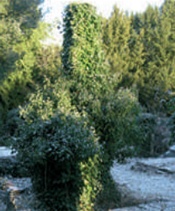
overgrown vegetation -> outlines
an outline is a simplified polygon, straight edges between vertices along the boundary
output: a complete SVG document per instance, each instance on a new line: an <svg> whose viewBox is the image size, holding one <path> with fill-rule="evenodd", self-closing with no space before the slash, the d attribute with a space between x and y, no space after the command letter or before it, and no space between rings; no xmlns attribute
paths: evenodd
<svg viewBox="0 0 175 211"><path fill-rule="evenodd" d="M24 115L28 115L27 110L23 111L23 116L25 120L21 126L15 146L19 153L19 157L25 164L26 168L30 171L33 184L35 191L39 194L39 198L44 206L49 210L76 210L77 204L79 203L84 181L83 181L82 173L86 170L88 164L98 153L98 143L96 143L95 135L92 129L87 127L86 119L77 114L78 112L67 112L67 114L62 113L61 110L56 110L54 116L44 119L31 119L31 122L24 117ZM42 109L44 115L45 109L50 110L52 106L44 104L42 98L37 100L38 107L42 106L41 111ZM37 106L35 100L31 100L30 107L33 103L33 107ZM85 178L91 176L88 173L87 175L83 175ZM87 178L85 182L92 182ZM90 189L90 185L86 185ZM81 167L83 170L81 173ZM33 111L31 116L33 116Z"/></svg>
<svg viewBox="0 0 175 211"><path fill-rule="evenodd" d="M166 0L160 8L149 6L145 12L138 14L127 15L123 13L115 6L109 20L97 15L95 7L86 3L72 3L65 8L63 20L63 46L53 45L47 46L40 41L47 37L48 25L40 21L41 14L38 8L40 1L31 0L30 5L25 2L18 0L13 1L9 0L0 2L0 82L0 145L8 144L18 151L18 158L27 173L31 176L35 192L42 203L42 209L51 210L84 211L106 210L117 206L119 196L110 175L110 169L115 159L122 163L127 157L136 156L153 156L157 155L165 150L170 141L163 145L155 137L161 137L160 132L157 128L161 118L170 118L171 141L174 142L174 111L174 81L175 77L174 62L174 46L175 42L174 35L174 1Z"/></svg>

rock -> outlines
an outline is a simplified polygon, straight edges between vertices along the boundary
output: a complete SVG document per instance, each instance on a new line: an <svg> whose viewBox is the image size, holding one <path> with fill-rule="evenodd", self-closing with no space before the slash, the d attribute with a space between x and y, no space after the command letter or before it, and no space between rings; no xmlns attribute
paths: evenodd
<svg viewBox="0 0 175 211"><path fill-rule="evenodd" d="M168 124L169 120L169 118L162 116L162 117L148 113L142 113L138 118L138 120L137 120L140 126L141 126L144 133L145 138L146 138L144 142L142 143L141 144L141 149L140 156L149 157L147 156L156 157L161 155L161 154L166 152L169 148L170 144L170 140L171 134L170 129Z"/></svg>
<svg viewBox="0 0 175 211"><path fill-rule="evenodd" d="M18 162L16 158L16 154L12 154L12 152L11 148L5 147L0 147L0 200L0 211L41 211L37 208L39 204L39 201L37 200L32 188L31 179L28 177L24 177L24 174L25 170L22 170L22 166Z"/></svg>
<svg viewBox="0 0 175 211"><path fill-rule="evenodd" d="M169 149L170 144L170 140L171 134L168 124L169 118L165 117L157 117L156 122L156 124L154 130L154 140L153 142L155 155L159 155L165 152Z"/></svg>
<svg viewBox="0 0 175 211"><path fill-rule="evenodd" d="M131 170L137 171L144 172L148 174L175 174L175 159L171 158L167 159L158 158L156 159L142 159L139 161L137 161L131 166Z"/></svg>
<svg viewBox="0 0 175 211"><path fill-rule="evenodd" d="M16 156L17 153L12 153L12 149L8 147L0 147L0 176L9 175L16 177L20 177L25 176L23 177L29 176L28 172L26 171L25 170L24 166L22 166L22 164L17 161Z"/></svg>
<svg viewBox="0 0 175 211"><path fill-rule="evenodd" d="M175 154L175 145L174 145L170 147L170 151L174 152Z"/></svg>
<svg viewBox="0 0 175 211"><path fill-rule="evenodd" d="M7 211L38 211L35 208L39 202L37 200L34 193L32 191L32 186L30 178L0 178L0 210Z"/></svg>
<svg viewBox="0 0 175 211"><path fill-rule="evenodd" d="M142 210L147 211L174 211L175 209L174 203L173 202L161 201L156 201L154 202L147 203L143 204L140 204L136 206L127 207L121 208L110 210L108 211L144 211Z"/></svg>
<svg viewBox="0 0 175 211"><path fill-rule="evenodd" d="M10 155L10 158L13 154L12 153L12 149L8 147L2 146L0 148L0 158L3 157L9 157Z"/></svg>
<svg viewBox="0 0 175 211"><path fill-rule="evenodd" d="M170 147L168 151L164 153L161 157L168 158L172 158L170 157L174 158L173 157L175 158L175 145L174 145Z"/></svg>
<svg viewBox="0 0 175 211"><path fill-rule="evenodd" d="M126 162L126 164L119 164L115 162L111 169L111 173L114 180L121 194L121 207L129 207L127 208L114 209L114 211L129 211L134 210L132 211L143 210L150 210L152 211L157 210L161 210L160 207L163 206L168 208L166 210L172 211L175 210L175 197L174 199L175 191L175 158L153 158L149 159L131 159ZM154 208L150 208L153 206Z"/></svg>

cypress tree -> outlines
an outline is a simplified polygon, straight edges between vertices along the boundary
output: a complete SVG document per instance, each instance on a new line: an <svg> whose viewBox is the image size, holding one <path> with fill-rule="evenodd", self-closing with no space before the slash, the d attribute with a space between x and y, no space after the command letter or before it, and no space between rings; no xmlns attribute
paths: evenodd
<svg viewBox="0 0 175 211"><path fill-rule="evenodd" d="M161 30L162 44L164 48L166 53L164 56L164 60L165 62L164 69L166 65L166 72L168 73L166 79L167 89L169 89L174 90L175 88L175 47L175 1L171 0L165 0L165 1L162 6L160 12L161 10ZM164 39L163 37L164 34Z"/></svg>
<svg viewBox="0 0 175 211"><path fill-rule="evenodd" d="M114 6L113 9L112 13L109 19L107 20L103 30L104 30L103 36L103 40L105 47L105 51L108 63L109 63L110 70L113 75L113 77L116 77L116 83L123 80L123 77L126 73L128 69L129 51L128 43L130 36L130 19L126 15L121 12L117 6Z"/></svg>
<svg viewBox="0 0 175 211"><path fill-rule="evenodd" d="M144 85L141 90L140 95L140 100L146 104L150 104L154 107L159 105L160 101L163 97L165 92L174 87L174 83L175 77L173 69L174 69L174 59L173 44L174 42L172 37L174 36L173 29L173 21L174 19L172 15L173 1L165 1L164 5L162 6L160 11L156 6L155 8L149 7L143 15L143 19L144 38L143 40L145 56L145 61L143 66L144 74ZM171 11L167 12L170 8L171 8ZM171 7L169 6L171 2Z"/></svg>
<svg viewBox="0 0 175 211"><path fill-rule="evenodd" d="M150 104L154 105L155 98L160 91L159 90L160 81L158 76L160 75L159 68L156 61L156 53L157 55L156 48L157 38L159 23L160 17L159 10L157 7L153 8L152 6L148 6L147 10L142 14L141 19L141 28L144 32L143 40L144 52L143 50L144 55L143 72L143 82L141 87L140 88L139 95L141 103L142 103L147 106Z"/></svg>
<svg viewBox="0 0 175 211"><path fill-rule="evenodd" d="M131 25L130 37L128 45L130 50L130 60L128 61L129 65L128 67L128 71L125 76L125 86L130 87L135 84L138 89L139 89L139 87L143 85L144 74L143 73L143 65L145 60L144 55L144 47L143 42L144 30L140 30L138 33L134 28L132 24Z"/></svg>

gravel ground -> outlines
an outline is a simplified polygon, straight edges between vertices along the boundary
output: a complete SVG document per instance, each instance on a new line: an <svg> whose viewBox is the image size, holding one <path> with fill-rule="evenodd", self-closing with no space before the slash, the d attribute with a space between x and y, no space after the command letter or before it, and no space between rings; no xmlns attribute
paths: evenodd
<svg viewBox="0 0 175 211"><path fill-rule="evenodd" d="M126 164L119 164L115 162L111 170L112 175L114 180L118 186L120 191L122 192L123 202L123 206L127 206L135 204L149 203L153 203L154 207L158 206L160 209L160 201L164 202L164 206L167 206L167 204L171 204L171 211L175 211L175 158L161 158L157 159L134 159L128 160ZM138 162L148 166L148 172L145 168L140 171L137 167ZM159 210L156 208L152 209L149 204L149 209L144 208L133 208L136 210L151 210L149 211ZM125 208L124 210L129 210ZM161 209L164 210L166 209Z"/></svg>

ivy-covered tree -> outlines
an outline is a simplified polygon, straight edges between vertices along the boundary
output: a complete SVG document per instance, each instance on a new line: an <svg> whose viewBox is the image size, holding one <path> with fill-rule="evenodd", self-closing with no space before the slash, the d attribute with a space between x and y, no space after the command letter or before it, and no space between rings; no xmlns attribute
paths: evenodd
<svg viewBox="0 0 175 211"><path fill-rule="evenodd" d="M84 108L87 108L88 103L92 103L102 90L104 85L103 82L105 75L104 75L107 70L104 65L104 55L102 50L101 39L101 21L100 17L96 13L95 8L91 5L86 3L80 4L73 3L67 6L65 10L64 17L64 36L62 56L63 68L64 74L71 80L72 84L71 90L73 103L77 106L80 111Z"/></svg>
<svg viewBox="0 0 175 211"><path fill-rule="evenodd" d="M117 94L115 88L117 84L116 77L113 77L113 72L109 70L104 58L104 53L102 49L102 45L101 28L102 20L96 13L95 8L88 4L75 4L75 3L67 6L65 10L64 23L64 36L62 56L63 68L64 75L70 84L70 89L72 101L72 104L75 105L82 114L87 113L90 120L94 126L96 132L99 137L99 142L102 146L103 155L100 161L100 181L103 187L103 194L112 182L110 179L110 168L115 158L125 157L126 153L120 150L127 145L127 150L133 142L128 137L134 134L134 115L138 112L139 108L137 97L134 92L127 90L120 90ZM127 53L129 49L127 43L130 33L129 28L126 29L120 25L117 35L120 37ZM122 51L122 44L116 43L119 45L113 46L113 50L116 47L118 55L120 50L124 60L125 51ZM120 36L122 29L129 36L123 41L124 37ZM93 210L94 209L90 205L89 209L87 207L84 209ZM115 49L111 54L114 53Z"/></svg>

